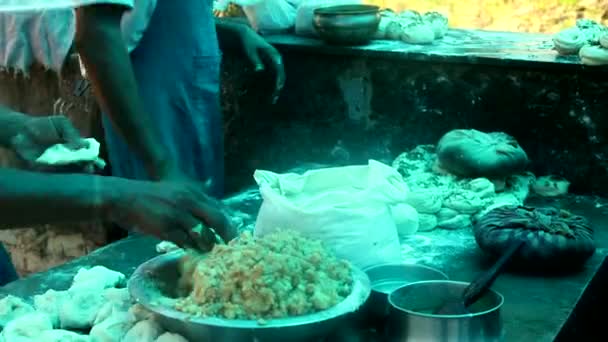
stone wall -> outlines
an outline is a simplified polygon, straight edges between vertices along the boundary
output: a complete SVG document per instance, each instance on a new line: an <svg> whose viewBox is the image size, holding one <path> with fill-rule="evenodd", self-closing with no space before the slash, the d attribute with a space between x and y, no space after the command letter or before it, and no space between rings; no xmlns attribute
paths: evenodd
<svg viewBox="0 0 608 342"><path fill-rule="evenodd" d="M504 131L516 137L531 159L530 170L537 174L559 174L572 182L571 191L578 193L608 195L608 128L606 92L608 88L608 73L606 68L586 68L573 64L523 62L511 63L497 59L491 64L480 61L467 62L466 57L455 63L448 55L431 62L419 56L414 60L392 53L390 57L367 56L354 50L350 53L319 53L313 49L282 46L288 79L281 98L276 105L271 105L268 97L272 79L265 75L244 78L233 72L241 62L228 54L225 59L224 96L236 100L225 107L227 122L227 183L235 190L252 183L251 174L257 168L284 170L301 163L318 163L336 165L365 162L369 158L389 162L400 153L419 144L434 144L447 131L458 128L473 128L485 131Z"/></svg>

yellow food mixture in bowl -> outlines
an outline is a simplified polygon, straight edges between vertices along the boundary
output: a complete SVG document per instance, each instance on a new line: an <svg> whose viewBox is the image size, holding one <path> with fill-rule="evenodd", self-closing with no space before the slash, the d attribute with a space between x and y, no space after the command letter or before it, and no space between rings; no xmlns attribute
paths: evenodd
<svg viewBox="0 0 608 342"><path fill-rule="evenodd" d="M188 252L181 261L181 278L178 286L188 295L177 300L174 309L194 316L233 319L256 320L262 324L264 320L311 314L325 310L340 303L351 294L353 282L351 265L346 261L340 260L324 247L322 242L309 239L294 231L282 230L259 238L254 237L248 232L244 233L238 238L225 245L216 245L209 254L204 255Z"/></svg>

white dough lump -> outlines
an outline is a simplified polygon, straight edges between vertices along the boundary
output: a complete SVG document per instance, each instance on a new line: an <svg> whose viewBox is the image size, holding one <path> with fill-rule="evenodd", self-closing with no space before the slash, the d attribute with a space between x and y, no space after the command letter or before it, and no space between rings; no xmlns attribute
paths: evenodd
<svg viewBox="0 0 608 342"><path fill-rule="evenodd" d="M34 308L30 305L26 303L21 299L14 296L8 295L0 300L0 328L6 327L7 323L17 318L26 314L34 312Z"/></svg>
<svg viewBox="0 0 608 342"><path fill-rule="evenodd" d="M561 55L579 55L582 64L594 66L597 65L604 65L608 64L608 27L588 19L578 19L575 27L565 29L557 33L553 38L554 49Z"/></svg>
<svg viewBox="0 0 608 342"><path fill-rule="evenodd" d="M434 145L421 145L408 152L403 153L396 158L392 166L397 169L403 177L410 191L407 195L405 203L417 212L417 231L426 232L439 228L452 230L456 229L471 228L477 219L490 210L494 208L506 205L521 205L528 196L533 176L529 174L515 174L494 182L487 178L461 178L437 167L435 149ZM501 183L500 189L496 188L495 183ZM409 217L416 217L410 214Z"/></svg>
<svg viewBox="0 0 608 342"><path fill-rule="evenodd" d="M83 268L78 271L69 289L65 291L48 290L45 294L33 296L33 306L21 299L10 295L0 299L0 325L3 329L0 335L0 342L147 342L179 342L188 341L181 336L165 331L155 320L155 316L139 304L134 304L127 289L124 287L126 278L124 274L99 266ZM88 336L78 332L89 331Z"/></svg>
<svg viewBox="0 0 608 342"><path fill-rule="evenodd" d="M390 10L383 10L381 13L381 18L378 30L375 36L376 39L399 40L411 44L429 44L436 40L444 37L448 30L448 18L437 12L428 12L423 15L415 11L409 10L404 11L398 14Z"/></svg>

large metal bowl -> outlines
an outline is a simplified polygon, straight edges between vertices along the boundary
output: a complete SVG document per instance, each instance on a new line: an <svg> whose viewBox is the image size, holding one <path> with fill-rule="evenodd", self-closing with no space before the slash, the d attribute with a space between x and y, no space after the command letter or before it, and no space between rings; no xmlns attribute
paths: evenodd
<svg viewBox="0 0 608 342"><path fill-rule="evenodd" d="M331 44L344 45L360 45L368 43L373 37L377 31L380 21L379 7L371 5L342 5L317 8L313 12L313 26L318 33L320 38Z"/></svg>
<svg viewBox="0 0 608 342"><path fill-rule="evenodd" d="M369 297L371 290L369 278L363 271L353 267L353 291L344 301L329 309L314 314L269 320L262 325L258 321L250 320L233 320L211 317L205 318L192 316L172 308L176 298L177 282L179 278L178 262L185 252L178 250L149 260L138 267L128 282L128 288L133 298L149 310L156 314L160 323L168 330L182 335L191 341L229 341L233 342L248 341L308 341L321 339L325 337L348 323L349 314L353 313L361 307Z"/></svg>

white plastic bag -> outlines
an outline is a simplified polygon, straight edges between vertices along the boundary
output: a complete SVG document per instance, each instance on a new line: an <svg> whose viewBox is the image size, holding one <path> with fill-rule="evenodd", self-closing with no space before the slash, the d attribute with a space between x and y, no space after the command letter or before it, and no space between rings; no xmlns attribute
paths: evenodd
<svg viewBox="0 0 608 342"><path fill-rule="evenodd" d="M303 0L297 10L297 13L295 19L295 34L302 36L310 36L314 37L319 36L313 26L313 11L318 8L323 7L342 5L362 4L363 0Z"/></svg>
<svg viewBox="0 0 608 342"><path fill-rule="evenodd" d="M310 238L322 240L340 258L344 258L361 268L388 262L399 262L401 258L401 250L396 226L390 210L390 206L405 201L408 189L402 177L394 168L370 159L368 165L338 167L312 170L300 175L294 173L278 174L268 171L256 170L254 177L259 186L263 201L255 226L255 236L262 236L280 229L293 229Z"/></svg>
<svg viewBox="0 0 608 342"><path fill-rule="evenodd" d="M295 26L296 12L301 0L233 0L234 3L241 6L251 25L257 32L269 32L286 30Z"/></svg>

